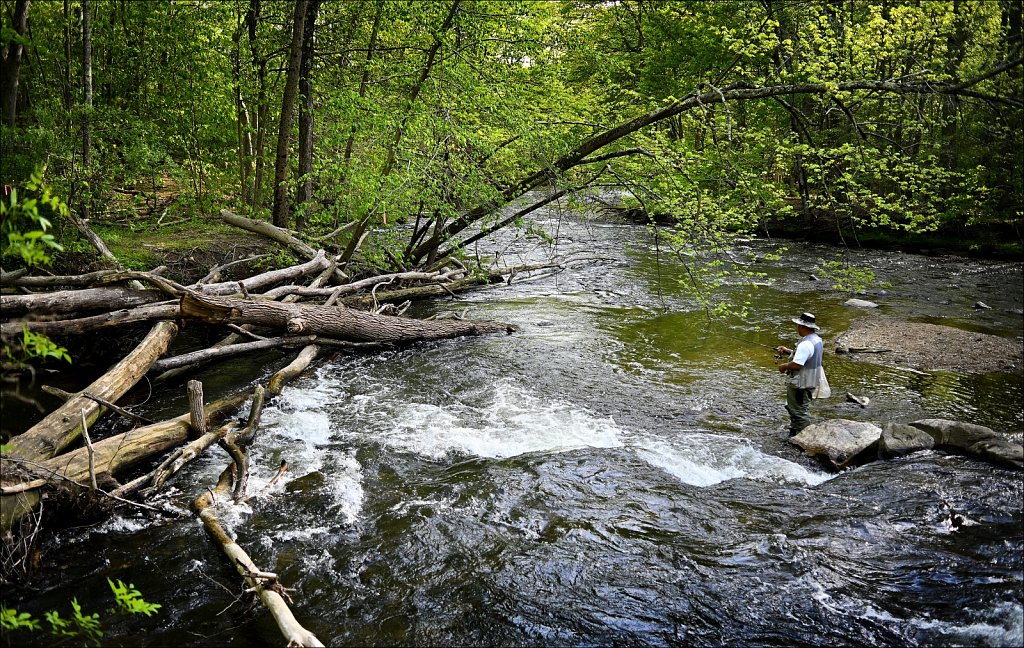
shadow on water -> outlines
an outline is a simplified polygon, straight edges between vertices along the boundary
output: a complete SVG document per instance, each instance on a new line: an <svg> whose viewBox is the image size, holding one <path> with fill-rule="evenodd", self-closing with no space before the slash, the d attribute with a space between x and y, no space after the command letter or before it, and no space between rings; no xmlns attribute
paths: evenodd
<svg viewBox="0 0 1024 648"><path fill-rule="evenodd" d="M806 276L827 248L799 248L766 269L772 284L733 286L732 299L750 302L745 321L711 320L678 288L679 272L651 255L644 230L611 223L559 222L562 243L618 258L541 281L508 286L431 307L520 324L516 335L441 342L367 356L338 356L292 384L268 406L254 451L250 492L265 492L247 505L219 505L231 531L256 561L292 588L297 618L329 645L1014 645L1022 637L1022 482L1018 474L934 451L829 475L784 441L783 386L770 347L794 341L790 318L806 309L817 313L827 343L865 313L841 305L847 299ZM158 625L128 620L108 634L124 645L265 645L279 640L267 616L237 601L238 580L193 522L151 520L128 515L79 532L46 549L55 568L42 573L21 607L37 611L65 605L72 593L98 595L107 576L131 582L163 608ZM940 416L980 422L1021 438L1023 397L1018 376L1003 374L915 373L830 355L825 360L836 397L814 406L816 415L882 422ZM979 315L966 303L984 274L968 274L974 263L865 252L856 254L892 284L882 310L897 317L934 317L1008 336L1020 335L1020 270L983 298L1001 311ZM165 499L181 509L223 469L225 457L211 453L178 477ZM225 373L230 385L258 365L237 361ZM503 253L536 258L538 248L503 243ZM271 488L268 484L282 458L293 466L287 477ZM842 400L845 391L872 397L869 409ZM778 249L774 241L748 243L757 254Z"/></svg>

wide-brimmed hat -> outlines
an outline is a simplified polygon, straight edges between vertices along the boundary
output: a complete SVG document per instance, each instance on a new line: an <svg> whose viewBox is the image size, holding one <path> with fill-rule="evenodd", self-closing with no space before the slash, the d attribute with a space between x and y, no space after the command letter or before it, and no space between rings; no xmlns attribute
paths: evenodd
<svg viewBox="0 0 1024 648"><path fill-rule="evenodd" d="M816 323L815 314L805 312L801 314L799 318L793 319L791 321L796 324L814 330L819 330L819 327Z"/></svg>

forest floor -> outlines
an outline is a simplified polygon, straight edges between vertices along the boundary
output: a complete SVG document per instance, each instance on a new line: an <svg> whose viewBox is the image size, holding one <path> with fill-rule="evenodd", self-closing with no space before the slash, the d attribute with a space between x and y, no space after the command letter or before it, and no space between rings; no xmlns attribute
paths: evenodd
<svg viewBox="0 0 1024 648"><path fill-rule="evenodd" d="M871 349L876 351L886 349L890 351L879 353L850 353L852 357L882 364L901 366L921 370L950 370L968 372L1010 371L1017 372L1024 370L1024 344L1017 340L933 324L909 322L891 318L865 318L854 321L849 330L835 340L838 347Z"/></svg>
<svg viewBox="0 0 1024 648"><path fill-rule="evenodd" d="M202 202L186 197L172 178L165 174L146 187L114 190L107 211L90 218L90 225L126 269L148 271L160 266L167 266L166 276L182 283L191 283L205 276L212 267L247 257L282 254L278 246L260 235L245 231L224 223L219 214L221 207L230 203L228 199L209 196ZM62 262L69 267L59 269L69 274L99 269L101 263L93 250L89 248L75 254L62 255ZM266 266L274 265L268 258Z"/></svg>

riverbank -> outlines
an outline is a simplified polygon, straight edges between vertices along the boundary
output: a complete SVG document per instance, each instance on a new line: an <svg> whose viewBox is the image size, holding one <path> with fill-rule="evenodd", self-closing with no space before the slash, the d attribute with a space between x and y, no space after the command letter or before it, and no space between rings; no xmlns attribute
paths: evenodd
<svg viewBox="0 0 1024 648"><path fill-rule="evenodd" d="M839 246L906 252L932 256L941 255L954 255L979 259L1024 261L1024 226L1019 218L1011 222L982 224L973 226L961 225L944 227L934 232L913 233L878 227L856 226L847 218L818 214L781 217L766 217L759 226L758 233L777 238L796 239L809 242L831 244Z"/></svg>

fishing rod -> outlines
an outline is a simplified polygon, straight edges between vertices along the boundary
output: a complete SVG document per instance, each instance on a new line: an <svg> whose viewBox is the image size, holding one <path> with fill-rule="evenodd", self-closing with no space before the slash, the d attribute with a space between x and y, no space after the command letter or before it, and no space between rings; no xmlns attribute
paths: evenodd
<svg viewBox="0 0 1024 648"><path fill-rule="evenodd" d="M769 349L773 352L776 357L781 357L781 355L778 351L778 346L775 347L751 340L726 333L713 333L710 335L715 335L732 339L744 342L748 344L754 345Z"/></svg>

